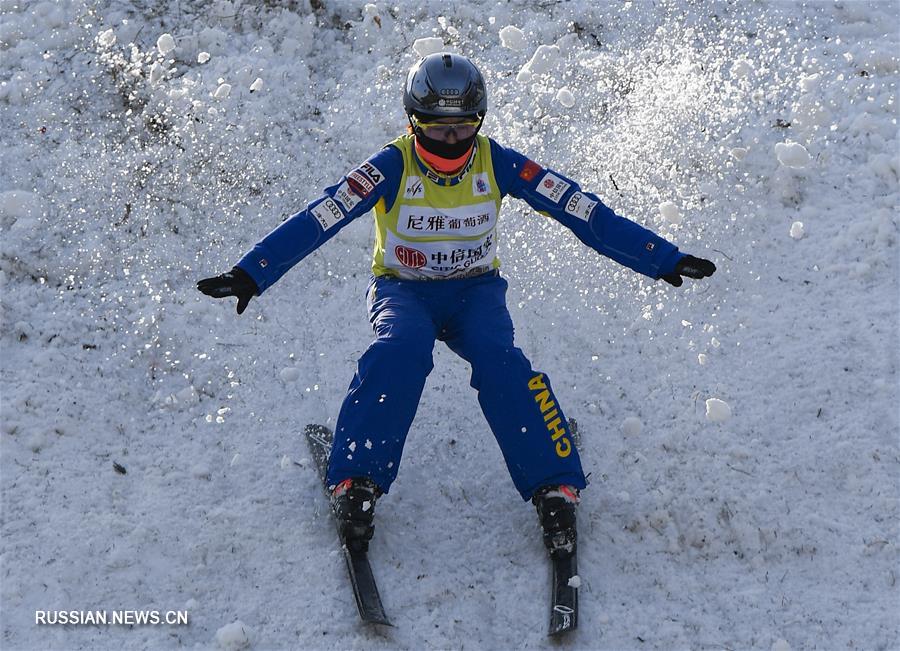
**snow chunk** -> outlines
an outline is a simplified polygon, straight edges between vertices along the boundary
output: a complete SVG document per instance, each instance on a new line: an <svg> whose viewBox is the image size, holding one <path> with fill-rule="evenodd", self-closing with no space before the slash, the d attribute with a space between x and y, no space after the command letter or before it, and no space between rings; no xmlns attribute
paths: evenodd
<svg viewBox="0 0 900 651"><path fill-rule="evenodd" d="M241 621L237 620L218 629L215 636L215 640L220 647L228 651L237 651L249 647L251 643L251 637L254 632Z"/></svg>
<svg viewBox="0 0 900 651"><path fill-rule="evenodd" d="M632 416L625 418L622 424L622 431L629 436L636 436L640 434L642 430L642 421L637 417Z"/></svg>
<svg viewBox="0 0 900 651"><path fill-rule="evenodd" d="M579 575L573 575L568 581L568 586L574 588L580 588L581 584L581 580Z"/></svg>
<svg viewBox="0 0 900 651"><path fill-rule="evenodd" d="M222 83L217 88L213 95L216 99L222 100L228 97L231 91L231 85L227 83Z"/></svg>
<svg viewBox="0 0 900 651"><path fill-rule="evenodd" d="M658 208L661 215L669 224L680 224L682 220L682 216L680 211L674 202L667 201L660 204Z"/></svg>
<svg viewBox="0 0 900 651"><path fill-rule="evenodd" d="M785 143L776 143L775 148L776 157L781 164L787 167L794 168L804 168L811 160L811 156L803 145L799 143L789 142Z"/></svg>
<svg viewBox="0 0 900 651"><path fill-rule="evenodd" d="M427 37L418 39L413 43L413 49L419 56L424 57L430 54L440 52L444 50L444 43L442 38L436 37Z"/></svg>
<svg viewBox="0 0 900 651"><path fill-rule="evenodd" d="M790 235L793 239L797 240L801 239L804 235L804 227L803 223L799 221L795 221L791 226L790 231Z"/></svg>
<svg viewBox="0 0 900 651"><path fill-rule="evenodd" d="M803 92L810 92L818 88L820 84L821 80L821 75L818 73L816 73L805 77L800 80L800 87Z"/></svg>
<svg viewBox="0 0 900 651"><path fill-rule="evenodd" d="M98 36L98 41L101 46L106 47L111 47L116 41L116 37L112 28L102 32Z"/></svg>
<svg viewBox="0 0 900 651"><path fill-rule="evenodd" d="M738 78L744 78L753 73L753 65L746 59L738 59L732 66L730 70L732 76Z"/></svg>
<svg viewBox="0 0 900 651"><path fill-rule="evenodd" d="M561 61L560 48L555 45L550 46L541 44L525 67L531 74L544 74L551 73Z"/></svg>
<svg viewBox="0 0 900 651"><path fill-rule="evenodd" d="M702 366L704 366L708 364L708 357L705 353L702 353L698 354L698 363Z"/></svg>
<svg viewBox="0 0 900 651"><path fill-rule="evenodd" d="M730 150L730 155L735 159L739 161L743 160L748 152L748 148L736 147Z"/></svg>
<svg viewBox="0 0 900 651"><path fill-rule="evenodd" d="M165 66L157 62L151 66L149 80L151 84L156 84L164 75L166 71Z"/></svg>
<svg viewBox="0 0 900 651"><path fill-rule="evenodd" d="M9 228L14 220L35 220L44 214L43 203L37 194L22 190L11 190L4 192L0 192L0 224L5 228Z"/></svg>
<svg viewBox="0 0 900 651"><path fill-rule="evenodd" d="M785 640L780 638L774 642L771 648L771 651L791 651L791 645Z"/></svg>
<svg viewBox="0 0 900 651"><path fill-rule="evenodd" d="M563 87L557 92L556 99L563 107L570 108L574 106L576 102L575 98L573 94L567 87Z"/></svg>
<svg viewBox="0 0 900 651"><path fill-rule="evenodd" d="M505 27L500 30L499 34L502 46L514 50L523 50L527 44L524 32L518 28L510 25Z"/></svg>
<svg viewBox="0 0 900 651"><path fill-rule="evenodd" d="M158 38L156 45L158 50L161 55L166 56L175 49L176 45L174 39L171 34L165 33Z"/></svg>
<svg viewBox="0 0 900 651"><path fill-rule="evenodd" d="M211 57L209 53L204 51L198 54L198 58L197 59L198 63L203 64L207 63L210 59Z"/></svg>
<svg viewBox="0 0 900 651"><path fill-rule="evenodd" d="M717 398L711 398L706 400L706 418L712 422L723 422L729 419L732 413L729 404L722 400Z"/></svg>
<svg viewBox="0 0 900 651"><path fill-rule="evenodd" d="M256 80L251 84L250 88L250 92L256 92L260 90L264 87L264 81L260 78L256 78Z"/></svg>
<svg viewBox="0 0 900 651"><path fill-rule="evenodd" d="M285 454L280 461L280 468L283 470L290 468L292 464L292 460L289 456Z"/></svg>
<svg viewBox="0 0 900 651"><path fill-rule="evenodd" d="M295 367L288 367L281 370L279 374L281 380L286 383L293 382L297 381L300 376L300 371Z"/></svg>

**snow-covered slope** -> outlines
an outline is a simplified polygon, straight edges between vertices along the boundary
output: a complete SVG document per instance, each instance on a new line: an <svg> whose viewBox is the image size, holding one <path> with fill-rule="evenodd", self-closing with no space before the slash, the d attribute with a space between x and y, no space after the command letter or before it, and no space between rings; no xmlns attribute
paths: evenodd
<svg viewBox="0 0 900 651"><path fill-rule="evenodd" d="M719 265L713 279L676 288L639 277L584 248L565 230L509 199L501 220L501 253L519 342L582 426L584 463L592 481L580 508L581 626L568 645L580 649L897 649L900 467L898 400L898 10L895 2L794 3L590 2L245 2L6 2L0 3L0 257L2 376L0 598L4 649L228 648L544 648L549 580L533 508L518 499L469 385L467 365L439 346L397 483L379 504L372 558L395 629L374 632L359 626L333 531L299 431L307 421L332 423L355 363L371 337L363 306L373 226L361 219L303 262L238 319L233 305L198 295L195 280L228 269L255 241L404 128L400 84L418 54L440 46L472 56L488 77L491 104L486 133L598 191L611 207ZM35 610L188 609L189 626L35 626Z"/></svg>

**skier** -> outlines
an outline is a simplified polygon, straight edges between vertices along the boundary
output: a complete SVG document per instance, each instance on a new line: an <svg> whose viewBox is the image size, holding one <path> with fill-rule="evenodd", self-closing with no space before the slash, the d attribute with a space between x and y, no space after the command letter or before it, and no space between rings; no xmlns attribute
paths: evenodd
<svg viewBox="0 0 900 651"><path fill-rule="evenodd" d="M571 230L585 245L640 273L680 286L683 277L705 278L716 270L710 261L681 253L675 245L637 224L618 215L574 181L479 133L488 107L484 77L470 60L458 54L438 53L424 57L409 70L403 100L409 123L408 134L397 138L324 191L324 195L269 233L227 273L198 282L199 291L217 298L236 296L238 314L290 269L353 220L374 209L376 232L367 306L376 339L362 355L337 419L327 477L343 541L350 549L366 550L373 533L374 501L388 491L397 474L402 449L432 363L433 342L441 340L472 365L471 382L488 423L499 444L516 488L524 499L534 502L551 557L565 556L576 549L575 508L586 480L567 420L545 373L537 372L513 341L513 326L505 301L507 282L499 273L497 221L503 196L512 194Z"/></svg>

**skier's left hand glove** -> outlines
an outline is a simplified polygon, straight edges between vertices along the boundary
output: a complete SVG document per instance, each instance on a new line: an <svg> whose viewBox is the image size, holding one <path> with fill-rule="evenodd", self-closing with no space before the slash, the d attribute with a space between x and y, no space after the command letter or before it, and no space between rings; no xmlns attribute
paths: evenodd
<svg viewBox="0 0 900 651"><path fill-rule="evenodd" d="M710 276L716 271L716 266L711 261L690 255L686 255L677 262L674 271L661 277L662 279L676 287L680 287L683 283L682 276L686 276L691 278L700 279Z"/></svg>
<svg viewBox="0 0 900 651"><path fill-rule="evenodd" d="M236 265L231 271L217 276L200 280L197 284L198 290L209 296L220 298L234 296L238 297L237 308L237 315L243 314L252 297L259 291L256 283L248 273Z"/></svg>

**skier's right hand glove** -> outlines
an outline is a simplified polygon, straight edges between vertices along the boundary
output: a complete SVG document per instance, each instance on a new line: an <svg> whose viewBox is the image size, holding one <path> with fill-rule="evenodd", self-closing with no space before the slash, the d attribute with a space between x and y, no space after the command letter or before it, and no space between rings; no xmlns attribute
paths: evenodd
<svg viewBox="0 0 900 651"><path fill-rule="evenodd" d="M238 299L237 308L237 315L242 314L253 296L259 291L255 282L248 273L236 265L232 270L221 275L200 280L197 284L198 290L207 295L217 298L222 298L235 295Z"/></svg>
<svg viewBox="0 0 900 651"><path fill-rule="evenodd" d="M680 287L683 283L682 275L696 279L701 279L712 275L716 271L716 267L714 263L708 260L689 255L684 255L678 262L675 267L674 271L661 277L662 279L676 287Z"/></svg>

